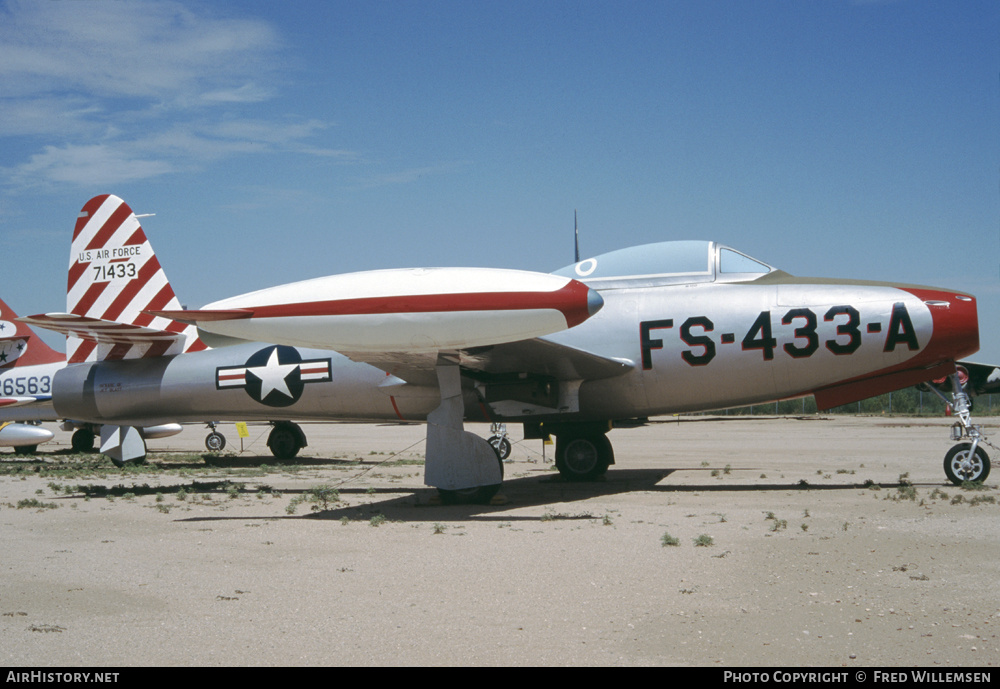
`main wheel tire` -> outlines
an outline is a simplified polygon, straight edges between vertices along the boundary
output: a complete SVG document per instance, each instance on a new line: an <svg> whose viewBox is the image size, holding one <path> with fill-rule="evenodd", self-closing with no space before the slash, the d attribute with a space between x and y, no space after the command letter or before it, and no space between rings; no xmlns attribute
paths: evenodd
<svg viewBox="0 0 1000 689"><path fill-rule="evenodd" d="M127 464L138 465L145 465L147 461L147 455L143 455L140 457L124 461L109 457L110 461L118 468L124 468Z"/></svg>
<svg viewBox="0 0 1000 689"><path fill-rule="evenodd" d="M440 500L443 505L487 505L499 491L501 484L486 486L480 486L466 489L452 490L438 489Z"/></svg>
<svg viewBox="0 0 1000 689"><path fill-rule="evenodd" d="M977 445L974 457L970 457L971 443L959 443L949 450L944 459L944 471L949 480L956 485L961 485L964 481L983 482L989 476L991 466L988 455L982 447Z"/></svg>
<svg viewBox="0 0 1000 689"><path fill-rule="evenodd" d="M220 433L213 431L207 435L205 442L206 449L211 452L221 452L226 446L226 437Z"/></svg>
<svg viewBox="0 0 1000 689"><path fill-rule="evenodd" d="M33 455L37 453L38 445L28 445L24 446L19 446L14 448L14 454L19 455Z"/></svg>
<svg viewBox="0 0 1000 689"><path fill-rule="evenodd" d="M298 453L301 447L297 434L292 429L285 426L277 426L270 432L267 444L276 458L286 460L294 458Z"/></svg>
<svg viewBox="0 0 1000 689"><path fill-rule="evenodd" d="M591 481L605 474L613 459L613 451L610 442L603 433L594 435L574 436L567 438L557 438L556 468L565 479L571 481Z"/></svg>
<svg viewBox="0 0 1000 689"><path fill-rule="evenodd" d="M71 438L71 446L74 452L81 453L90 453L94 451L96 437L93 431L88 428L82 428L75 431Z"/></svg>
<svg viewBox="0 0 1000 689"><path fill-rule="evenodd" d="M442 505L487 505L499 491L502 484L485 485L464 489L453 490L437 489ZM498 460L502 480L504 476L504 465L499 449L491 443Z"/></svg>

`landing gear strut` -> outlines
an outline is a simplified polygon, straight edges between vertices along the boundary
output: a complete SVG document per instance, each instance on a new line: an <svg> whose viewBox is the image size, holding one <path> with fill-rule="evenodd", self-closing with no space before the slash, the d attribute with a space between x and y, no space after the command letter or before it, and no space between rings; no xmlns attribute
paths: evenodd
<svg viewBox="0 0 1000 689"><path fill-rule="evenodd" d="M484 439L464 429L464 409L460 367L455 359L449 355L439 354L435 368L441 395L441 404L427 416L427 425L424 484L438 488L442 503L463 502L488 503L498 493L503 477L503 466L496 448Z"/></svg>
<svg viewBox="0 0 1000 689"><path fill-rule="evenodd" d="M952 427L952 440L967 439L971 442L960 442L951 448L944 458L944 470L947 477L953 484L960 485L964 482L984 482L990 473L990 462L988 454L979 443L991 444L982 434L980 426L971 424L971 402L956 372L952 377L953 401L949 403L958 419ZM945 398L936 388L932 387L942 398Z"/></svg>

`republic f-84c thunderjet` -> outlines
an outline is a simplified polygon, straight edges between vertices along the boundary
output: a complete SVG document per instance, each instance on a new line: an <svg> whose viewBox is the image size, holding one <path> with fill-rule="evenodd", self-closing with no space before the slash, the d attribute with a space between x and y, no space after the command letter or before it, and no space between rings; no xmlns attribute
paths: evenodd
<svg viewBox="0 0 1000 689"><path fill-rule="evenodd" d="M719 409L813 395L820 410L932 380L949 377L962 441L946 457L945 471L951 481L984 480L990 469L979 429L971 423L969 398L956 373L956 361L979 349L976 302L972 296L946 289L884 283L794 277L728 247L710 241L675 241L636 247L589 258L547 275L504 270L437 268L364 272L307 280L226 299L189 312L172 307L142 307L147 324L118 330L117 356L65 369L54 376L53 399L57 411L71 417L107 418L123 426L138 421L244 417L299 419L418 420L427 422L425 482L447 495L482 500L494 495L502 480L502 467L488 441L464 430L465 419L524 424L526 439L556 435L556 467L567 480L588 480L601 476L616 459L606 432L615 425L662 414ZM78 219L70 268L70 314L40 315L27 320L93 338L100 328L113 328L119 308L106 307L88 332L80 325L81 302L127 305L141 289L154 257L130 208L114 196L92 198ZM179 330L196 323L201 340L216 348L175 354L163 345L140 345L141 337Z"/></svg>

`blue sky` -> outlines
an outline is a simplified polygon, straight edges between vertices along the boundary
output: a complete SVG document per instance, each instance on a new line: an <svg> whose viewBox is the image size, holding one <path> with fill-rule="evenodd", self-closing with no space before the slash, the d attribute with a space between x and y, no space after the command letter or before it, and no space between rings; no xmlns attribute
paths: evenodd
<svg viewBox="0 0 1000 689"><path fill-rule="evenodd" d="M655 241L698 238L722 241L793 274L912 282L965 290L979 296L984 361L1000 362L1000 5L993 0L950 3L915 0L504 2L249 2L78 0L3 0L0 4L0 231L5 299L22 314L64 309L70 236L78 209L94 194L116 193L140 213L156 213L142 222L182 302L192 307L265 286L333 273L421 265L476 265L550 271L572 262L573 211L578 210L583 255Z"/></svg>

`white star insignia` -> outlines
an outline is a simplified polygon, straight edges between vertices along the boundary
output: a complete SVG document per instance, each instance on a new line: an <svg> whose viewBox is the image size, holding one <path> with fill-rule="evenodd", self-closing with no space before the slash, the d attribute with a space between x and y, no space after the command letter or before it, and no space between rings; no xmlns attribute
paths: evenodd
<svg viewBox="0 0 1000 689"><path fill-rule="evenodd" d="M290 364L280 364L278 357L278 351L276 347L272 352L266 365L261 367L248 368L247 371L261 380L261 387L260 400L265 399L271 391L276 391L290 398L293 397L286 383L286 378L298 367L298 363Z"/></svg>

